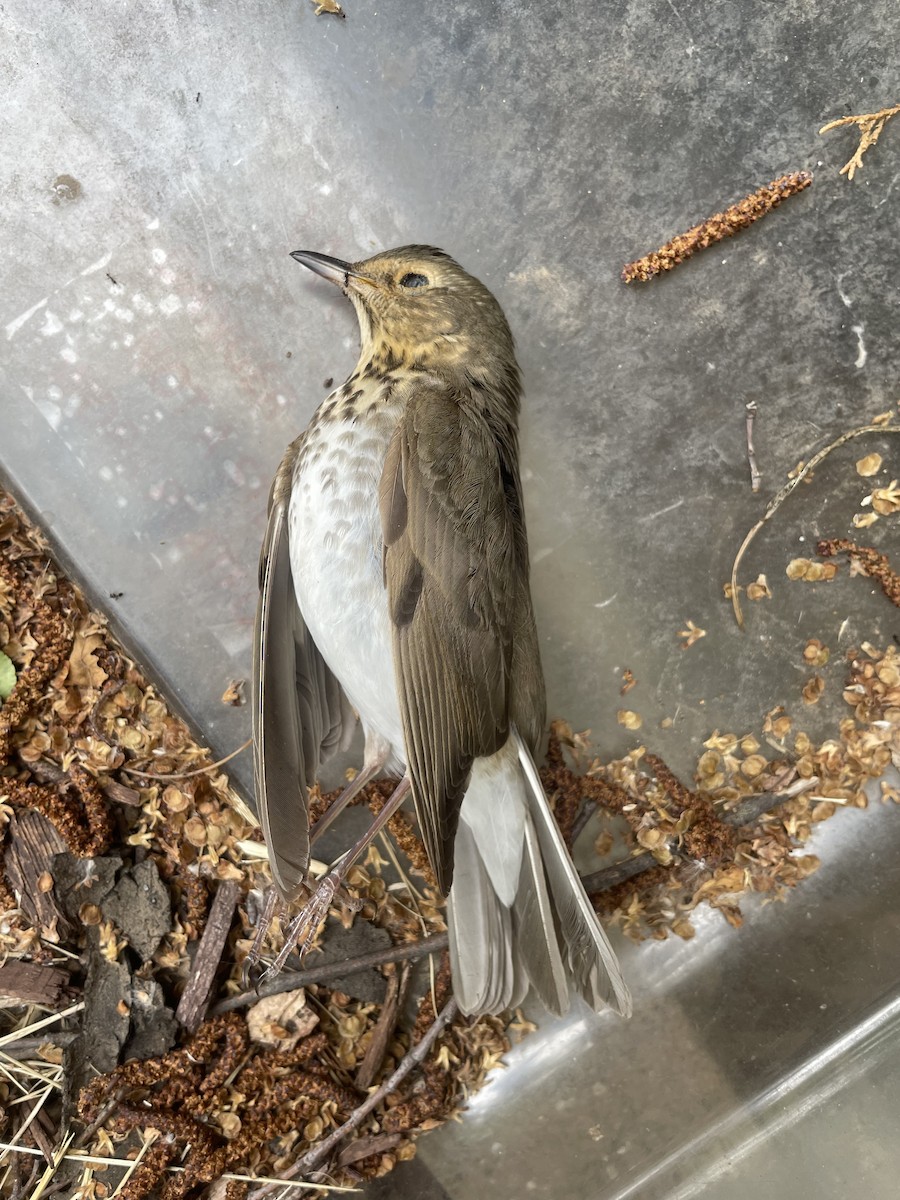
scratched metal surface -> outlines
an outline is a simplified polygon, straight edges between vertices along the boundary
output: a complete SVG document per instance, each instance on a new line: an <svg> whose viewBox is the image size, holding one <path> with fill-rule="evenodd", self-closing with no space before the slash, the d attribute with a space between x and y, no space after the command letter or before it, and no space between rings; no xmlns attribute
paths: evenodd
<svg viewBox="0 0 900 1200"><path fill-rule="evenodd" d="M639 679L627 702L645 718L640 737L686 776L711 729L752 730L775 703L798 704L801 645L817 635L836 652L867 637L881 645L898 629L894 609L847 573L826 589L787 584L783 565L820 535L843 535L862 494L850 447L824 466L751 550L744 575L767 571L775 593L738 633L721 593L737 543L798 458L895 402L900 299L895 284L899 128L888 127L853 185L836 173L855 145L852 134L815 135L824 120L897 100L897 21L893 4L787 3L463 3L444 5L348 0L348 20L316 16L305 2L119 5L15 0L4 5L2 200L8 251L2 268L0 468L125 636L219 753L247 737L249 715L219 703L228 679L248 676L257 555L268 483L284 447L354 360L356 333L350 307L287 257L305 247L353 258L407 240L441 244L495 289L516 332L527 389L523 449L536 601L553 712L592 730L605 756L637 744L615 721L623 666ZM390 1178L389 1194L418 1197L758 1195L796 1133L808 1150L789 1182L794 1196L837 1197L863 1177L867 1196L893 1196L900 1151L834 1116L835 1096L857 1097L874 1114L898 1092L896 1065L884 1049L897 997L898 821L878 807L834 820L814 840L825 867L784 905L752 908L740 933L710 916L693 942L622 948L637 1007L630 1025L577 1012L525 1041L462 1122L422 1140L418 1161ZM617 280L622 262L787 169L813 169L815 186L747 233L644 289ZM763 493L750 495L743 433L744 404L756 399ZM825 699L804 719L821 735L839 719L840 653L833 654ZM676 636L690 618L708 634L687 652ZM889 474L897 452L886 437L866 445L883 453Z"/></svg>

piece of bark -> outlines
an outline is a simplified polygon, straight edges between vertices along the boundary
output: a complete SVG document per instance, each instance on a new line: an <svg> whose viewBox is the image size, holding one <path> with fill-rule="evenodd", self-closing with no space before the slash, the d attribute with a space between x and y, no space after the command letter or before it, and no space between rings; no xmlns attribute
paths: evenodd
<svg viewBox="0 0 900 1200"><path fill-rule="evenodd" d="M52 876L55 856L67 849L66 844L51 822L34 809L12 813L9 820L4 857L4 868L6 876L26 916L38 930L55 930L60 938L72 935L72 928L54 894L54 889L43 891L39 884L43 876Z"/></svg>
<svg viewBox="0 0 900 1200"><path fill-rule="evenodd" d="M359 1091L367 1091L374 1081L382 1066L388 1046L393 1037L398 1015L404 1004L410 976L411 967L407 961L399 970L395 967L387 979L387 987L385 999L381 1012L374 1028L369 1046L357 1072L355 1082Z"/></svg>
<svg viewBox="0 0 900 1200"><path fill-rule="evenodd" d="M223 881L219 885L209 913L206 926L194 959L191 976L178 1004L175 1015L178 1022L191 1032L196 1032L205 1016L210 1000L214 982L240 894L240 889L234 881Z"/></svg>
<svg viewBox="0 0 900 1200"><path fill-rule="evenodd" d="M396 1147L403 1140L403 1133L390 1133L374 1135L357 1139L342 1151L338 1157L337 1162L338 1167L346 1167L371 1155L382 1154Z"/></svg>
<svg viewBox="0 0 900 1200"><path fill-rule="evenodd" d="M76 1103L81 1087L98 1073L108 1073L117 1065L129 1032L130 1023L128 1002L131 989L131 975L126 965L120 961L110 962L102 954L97 929L93 926L89 931L87 952L87 969L83 993L84 1007L79 1035L65 1050L63 1064L63 1102L64 1120L68 1123L77 1113Z"/></svg>
<svg viewBox="0 0 900 1200"><path fill-rule="evenodd" d="M131 1032L124 1047L123 1060L157 1058L168 1052L175 1043L178 1027L174 1012L165 1005L164 993L158 982L134 978L132 982L130 1011L131 1023Z"/></svg>
<svg viewBox="0 0 900 1200"><path fill-rule="evenodd" d="M79 913L83 905L90 904L101 906L114 887L117 875L123 865L122 857L110 855L87 859L78 857L67 851L55 857L51 873L54 879L54 893L67 916L77 924L81 923Z"/></svg>
<svg viewBox="0 0 900 1200"><path fill-rule="evenodd" d="M161 879L155 862L148 858L124 873L109 894L103 899L101 907L105 918L112 921L127 938L130 946L146 961L157 949L162 938L172 928L171 903L169 893Z"/></svg>
<svg viewBox="0 0 900 1200"><path fill-rule="evenodd" d="M50 1009L63 1006L69 997L70 973L53 966L10 959L0 967L0 1009L25 1004L36 1004Z"/></svg>

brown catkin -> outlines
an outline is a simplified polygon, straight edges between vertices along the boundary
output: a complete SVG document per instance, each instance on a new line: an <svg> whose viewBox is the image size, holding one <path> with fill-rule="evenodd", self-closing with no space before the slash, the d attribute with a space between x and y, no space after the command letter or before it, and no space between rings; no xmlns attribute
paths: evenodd
<svg viewBox="0 0 900 1200"><path fill-rule="evenodd" d="M621 277L624 282L646 281L674 267L700 250L731 236L760 219L790 196L797 194L811 184L812 176L809 172L801 171L781 176L743 199L670 240L654 252L627 264L622 270Z"/></svg>

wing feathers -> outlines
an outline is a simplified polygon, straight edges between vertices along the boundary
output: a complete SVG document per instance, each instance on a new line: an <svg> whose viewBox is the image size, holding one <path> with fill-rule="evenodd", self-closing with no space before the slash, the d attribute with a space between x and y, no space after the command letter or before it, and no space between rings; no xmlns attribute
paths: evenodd
<svg viewBox="0 0 900 1200"><path fill-rule="evenodd" d="M386 457L379 494L384 549L384 573L393 628L394 659L407 755L419 823L441 889L448 892L452 879L455 829L473 760L494 754L508 739L513 672L525 661L537 685L524 690L527 705L541 712L529 713L528 728L542 724L543 696L536 639L528 639L527 654L513 647L518 631L533 628L517 471L505 464L504 456L515 452L515 427L509 426L499 438L470 394L449 381L423 375L407 387L404 410Z"/></svg>
<svg viewBox="0 0 900 1200"><path fill-rule="evenodd" d="M306 875L309 856L309 787L316 781L321 763L351 736L355 719L341 687L310 636L297 606L291 569L288 530L288 512L293 471L299 444L294 442L280 467L273 486L267 527L260 562L260 589L254 635L252 698L252 722L255 785L258 813L269 852L273 878L283 898L295 899Z"/></svg>

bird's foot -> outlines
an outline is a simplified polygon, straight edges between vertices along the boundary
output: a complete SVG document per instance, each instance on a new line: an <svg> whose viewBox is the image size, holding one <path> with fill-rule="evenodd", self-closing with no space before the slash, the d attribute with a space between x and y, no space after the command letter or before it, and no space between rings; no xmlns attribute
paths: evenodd
<svg viewBox="0 0 900 1200"><path fill-rule="evenodd" d="M258 919L252 945L241 966L241 977L243 990L258 989L263 972L260 967L264 942L277 911L280 915L284 905L273 886L266 891L264 907Z"/></svg>
<svg viewBox="0 0 900 1200"><path fill-rule="evenodd" d="M340 899L351 909L358 910L363 903L350 895L341 887L345 871L341 860L320 880L306 904L287 926L282 947L274 961L261 977L260 982L268 981L283 970L288 958L295 948L301 961L314 943L318 930L327 917L332 904L340 892Z"/></svg>

